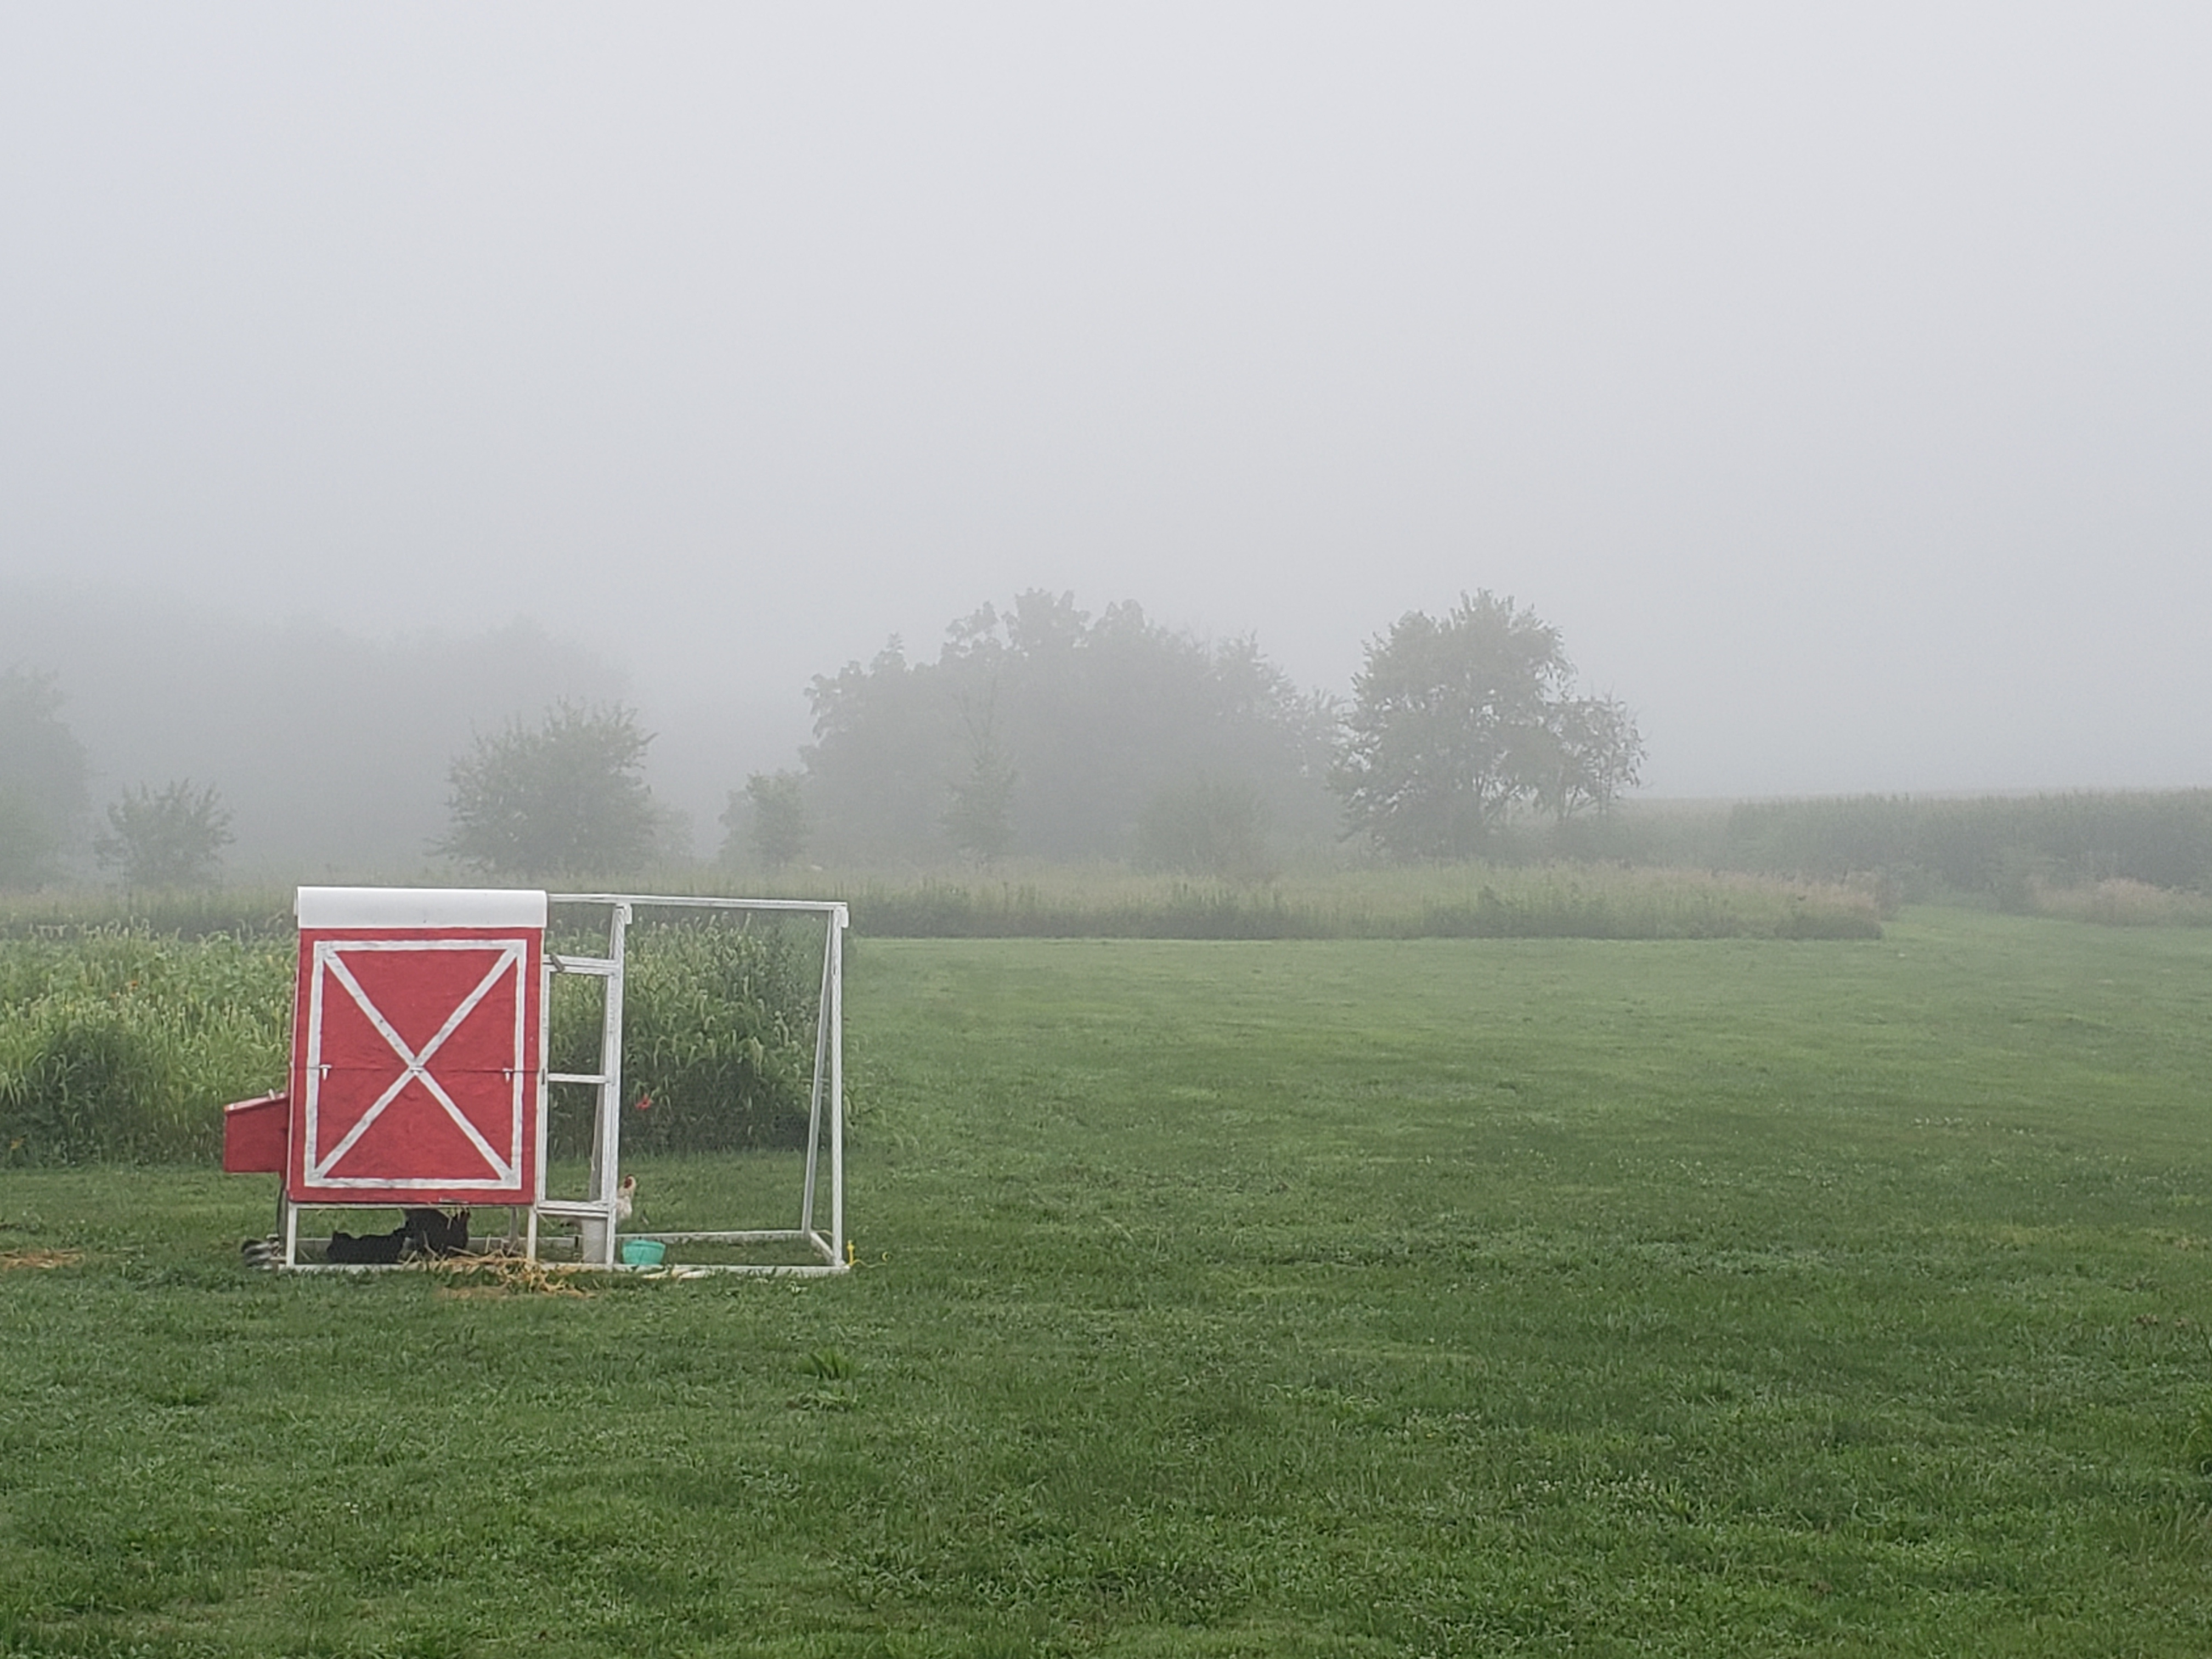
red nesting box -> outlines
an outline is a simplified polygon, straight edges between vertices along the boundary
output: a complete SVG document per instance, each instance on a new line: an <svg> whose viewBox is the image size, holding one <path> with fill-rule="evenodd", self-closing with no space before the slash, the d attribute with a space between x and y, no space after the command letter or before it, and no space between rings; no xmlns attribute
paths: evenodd
<svg viewBox="0 0 2212 1659"><path fill-rule="evenodd" d="M541 968L547 903L544 892L497 890L302 888L299 893L300 947L284 1172L287 1196L297 1204L531 1204L538 1199L540 1087L544 1048Z"/></svg>
<svg viewBox="0 0 2212 1659"><path fill-rule="evenodd" d="M284 1173L289 1136L289 1097L280 1091L248 1100L230 1103L224 1108L223 1170L227 1172Z"/></svg>

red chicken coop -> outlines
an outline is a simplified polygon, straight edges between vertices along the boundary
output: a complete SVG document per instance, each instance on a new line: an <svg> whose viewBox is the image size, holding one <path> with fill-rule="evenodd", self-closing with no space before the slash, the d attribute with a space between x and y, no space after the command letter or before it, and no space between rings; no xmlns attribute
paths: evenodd
<svg viewBox="0 0 2212 1659"><path fill-rule="evenodd" d="M538 1197L544 1042L543 978L548 897L540 890L304 888L298 894L299 946L289 1091L234 1107L226 1116L226 1168L270 1170L283 1176L285 1261L295 1261L299 1206L531 1206Z"/></svg>
<svg viewBox="0 0 2212 1659"><path fill-rule="evenodd" d="M548 903L542 891L306 889L299 896L300 947L291 1073L287 1189L296 1204L524 1205L534 1199L539 1072L544 1068L540 966Z"/></svg>
<svg viewBox="0 0 2212 1659"><path fill-rule="evenodd" d="M824 951L811 1048L814 1060L795 1224L629 1234L627 1238L697 1246L792 1247L800 1259L787 1263L718 1263L736 1270L808 1273L844 1271L850 1261L843 1229L842 945L848 915L842 902L550 894L526 890L304 887L298 891L299 945L288 1090L233 1105L225 1112L224 1168L280 1175L278 1263L301 1267L301 1210L399 1206L409 1219L389 1240L396 1260L405 1239L449 1209L506 1209L509 1243L535 1259L544 1220L569 1230L580 1261L615 1266L630 1190L622 1178L623 1018L627 936L639 910L746 919L767 913L817 917ZM548 1009L556 974L599 981L599 1060L588 1072L548 1072ZM546 1192L547 1112L550 1087L587 1091L593 1127L585 1190L556 1199ZM571 933L606 943L579 954L547 950L548 915L558 906ZM828 1199L828 1227L817 1221L817 1188Z"/></svg>

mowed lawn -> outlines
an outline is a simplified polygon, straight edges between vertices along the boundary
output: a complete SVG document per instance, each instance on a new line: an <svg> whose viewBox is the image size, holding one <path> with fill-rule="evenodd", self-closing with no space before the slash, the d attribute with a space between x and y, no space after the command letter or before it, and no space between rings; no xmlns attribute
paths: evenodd
<svg viewBox="0 0 2212 1659"><path fill-rule="evenodd" d="M0 1653L443 1655L767 1654L2205 1654L2212 1634L2212 933L2114 930L1930 910L1871 942L859 942L852 974L852 1224L863 1267L841 1281L590 1282L586 1298L516 1293L428 1273L279 1278L236 1266L238 1239L266 1228L270 1181L199 1171L0 1172L0 1253L83 1252L70 1265L0 1271ZM654 1225L756 1171L705 1160L638 1168Z"/></svg>

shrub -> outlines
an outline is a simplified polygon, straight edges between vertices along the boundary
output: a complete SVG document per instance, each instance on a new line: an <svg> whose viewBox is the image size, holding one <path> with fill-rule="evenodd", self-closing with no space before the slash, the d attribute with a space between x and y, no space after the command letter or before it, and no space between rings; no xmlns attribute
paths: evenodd
<svg viewBox="0 0 2212 1659"><path fill-rule="evenodd" d="M219 881L222 848L232 842L231 815L212 786L195 790L189 780L173 781L157 793L142 784L108 806L109 831L94 840L95 854L102 866L118 869L126 886L139 890L209 887Z"/></svg>

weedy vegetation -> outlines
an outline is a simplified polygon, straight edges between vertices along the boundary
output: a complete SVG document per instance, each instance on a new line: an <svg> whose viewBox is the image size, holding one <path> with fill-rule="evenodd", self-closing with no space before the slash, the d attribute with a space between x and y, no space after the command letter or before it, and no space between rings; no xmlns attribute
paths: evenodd
<svg viewBox="0 0 2212 1659"><path fill-rule="evenodd" d="M641 1154L802 1146L805 1139L823 943L821 924L744 923L717 918L643 921L631 927L625 948L623 1071L631 1093L623 1133L626 1146ZM586 1074L598 1071L605 981L556 976L551 1069ZM583 1109L555 1117L550 1150L557 1157L587 1153L592 1120L588 1103ZM578 939L571 948L601 951L604 942Z"/></svg>
<svg viewBox="0 0 2212 1659"><path fill-rule="evenodd" d="M0 943L0 1165L216 1158L221 1151L221 1103L283 1085L295 948L289 938L240 939L218 933L191 940L106 925Z"/></svg>
<svg viewBox="0 0 2212 1659"><path fill-rule="evenodd" d="M2212 1643L2212 1139L2204 1133L2212 938L2197 930L2096 928L1966 911L1907 910L1876 940L863 941L851 969L854 1273L816 1283L403 1272L359 1279L245 1272L236 1241L265 1228L270 1182L193 1167L10 1170L0 1194L0 1654L2202 1654ZM681 1227L789 1152L730 1151L637 1161L655 1227Z"/></svg>
<svg viewBox="0 0 2212 1659"><path fill-rule="evenodd" d="M1064 872L990 882L940 880L898 888L865 879L848 890L856 927L865 934L912 938L1095 938L1227 939L1477 938L1695 939L1751 938L1849 939L1878 937L1881 927L1873 890L1839 882L1802 883L1691 871L1587 865L1443 865L1346 872L1243 887L1197 884L1100 871L1084 878Z"/></svg>
<svg viewBox="0 0 2212 1659"><path fill-rule="evenodd" d="M223 1103L285 1086L297 943L292 930L177 938L126 925L102 924L0 941L0 1167L110 1161L220 1161ZM628 951L625 1075L635 1091L625 1135L637 1151L679 1152L800 1145L806 1125L821 945L819 928L649 923L634 928ZM551 1033L554 1071L597 1070L604 982L556 977ZM575 1157L589 1145L589 1109L552 1115L551 1152ZM556 943L588 952L605 945L580 937Z"/></svg>
<svg viewBox="0 0 2212 1659"><path fill-rule="evenodd" d="M1856 939L1879 936L1883 889L1869 879L1815 878L1601 862L1462 863L1327 870L1245 884L1196 881L1115 866L1011 862L997 872L921 872L896 879L873 870L783 872L756 880L704 879L696 867L641 876L627 890L678 895L833 898L848 902L856 933L877 938L1384 939L1438 937L1654 939L1783 938ZM143 896L99 893L19 895L0 899L0 939L73 935L92 926L184 937L292 935L290 891L237 890Z"/></svg>

